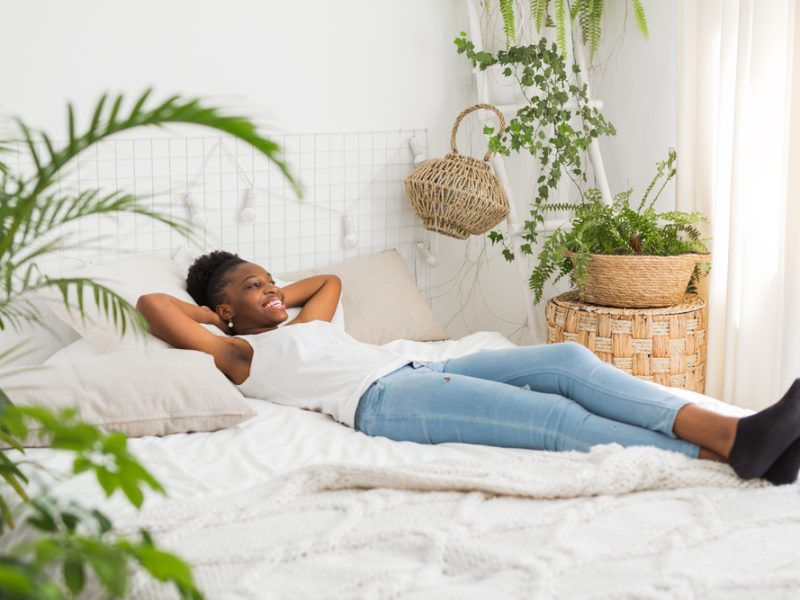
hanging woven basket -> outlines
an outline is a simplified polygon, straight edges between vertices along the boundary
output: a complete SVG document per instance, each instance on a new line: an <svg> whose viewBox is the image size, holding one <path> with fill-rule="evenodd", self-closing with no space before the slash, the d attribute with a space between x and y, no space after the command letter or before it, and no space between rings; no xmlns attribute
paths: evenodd
<svg viewBox="0 0 800 600"><path fill-rule="evenodd" d="M499 181L493 172L488 161L491 153L488 149L482 160L460 155L456 146L456 136L459 125L466 115L478 109L490 110L496 113L500 122L499 135L506 129L503 115L495 106L488 104L478 104L466 109L458 115L451 132L451 152L441 159L432 159L422 164L405 179L405 188L411 206L428 230L434 231L459 239L466 239L469 235L485 233L502 221L508 215L509 207L505 193Z"/></svg>

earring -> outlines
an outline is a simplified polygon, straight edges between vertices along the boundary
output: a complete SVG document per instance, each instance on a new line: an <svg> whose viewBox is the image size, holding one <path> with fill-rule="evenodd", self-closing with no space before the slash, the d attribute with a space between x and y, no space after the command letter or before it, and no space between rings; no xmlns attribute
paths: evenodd
<svg viewBox="0 0 800 600"><path fill-rule="evenodd" d="M232 321L230 321L227 323L228 327L232 329L234 325L233 325Z"/></svg>

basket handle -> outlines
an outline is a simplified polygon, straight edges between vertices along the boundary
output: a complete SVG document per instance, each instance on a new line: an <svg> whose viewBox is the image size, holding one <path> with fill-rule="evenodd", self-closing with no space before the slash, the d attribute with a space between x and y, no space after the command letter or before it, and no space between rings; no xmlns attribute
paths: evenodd
<svg viewBox="0 0 800 600"><path fill-rule="evenodd" d="M458 153L456 145L456 136L459 125L465 116L476 110L481 109L491 110L498 116L500 124L498 135L502 133L506 126L505 120L503 114L496 106L490 104L483 103L472 106L462 111L457 117L452 129L451 138L451 148L453 152ZM488 161L492 152L488 149L482 160Z"/></svg>

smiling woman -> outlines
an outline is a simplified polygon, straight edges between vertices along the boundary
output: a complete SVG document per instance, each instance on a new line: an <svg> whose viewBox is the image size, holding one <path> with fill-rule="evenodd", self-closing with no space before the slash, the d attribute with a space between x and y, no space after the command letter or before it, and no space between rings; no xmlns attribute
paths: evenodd
<svg viewBox="0 0 800 600"><path fill-rule="evenodd" d="M137 308L145 317L153 334L175 347L200 350L213 355L218 368L236 384L248 376L253 353L251 345L235 336L262 334L273 331L288 318L287 308L302 306L299 315L285 326L318 320L330 322L335 312L341 293L341 281L336 275L318 275L295 282L282 289L277 286L271 274L259 265L244 260L236 254L223 251L214 251L196 259L190 268L187 277L187 291L198 304L198 307L166 294L145 294L138 299ZM198 324L212 324L231 337L215 336Z"/></svg>
<svg viewBox="0 0 800 600"><path fill-rule="evenodd" d="M358 341L331 323L343 287L336 275L317 275L280 288L266 269L229 252L216 251L195 259L187 275L187 290L199 307L165 294L145 294L136 305L150 325L152 333L176 347L211 353L218 368L248 397L328 414L338 421L368 435L432 444L454 442L546 450L589 450L593 445L616 442L624 446L651 445L692 457L728 462L742 478L764 477L777 484L795 481L800 465L800 378L777 404L760 413L739 419L704 410L664 389L633 377L603 362L583 346L570 342L480 352L437 362L420 362L388 348ZM278 327L288 318L286 307L303 306L298 316L284 327ZM227 335L216 335L200 324L212 324Z"/></svg>

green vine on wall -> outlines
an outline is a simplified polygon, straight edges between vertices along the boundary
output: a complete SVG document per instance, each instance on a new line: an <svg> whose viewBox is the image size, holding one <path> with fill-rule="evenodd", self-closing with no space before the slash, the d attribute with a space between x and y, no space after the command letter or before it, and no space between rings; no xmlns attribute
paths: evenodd
<svg viewBox="0 0 800 600"><path fill-rule="evenodd" d="M556 46L541 38L538 43L525 46L513 46L496 54L477 50L463 31L455 40L458 51L482 70L494 65L501 65L504 76L515 77L523 91L526 101L503 133L495 133L492 127L485 127L484 132L489 136L490 151L508 155L513 151L526 150L535 157L541 169L530 211L530 218L524 221L522 253L533 254L532 245L537 242L537 229L544 221L542 207L557 189L563 174L567 175L581 192L587 179L584 164L584 155L592 141L602 135L614 135L616 131L597 109L589 104L586 86L571 83L564 58ZM503 234L493 230L488 234L493 243L503 242L503 255L509 262L515 259L513 251L505 244ZM574 64L571 69L575 75L580 71Z"/></svg>

